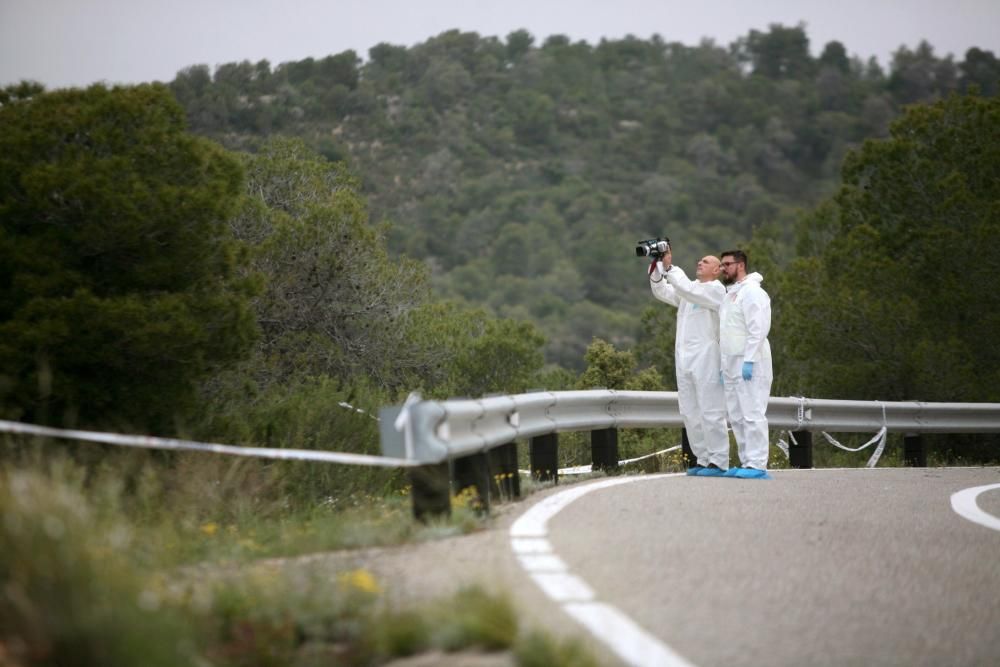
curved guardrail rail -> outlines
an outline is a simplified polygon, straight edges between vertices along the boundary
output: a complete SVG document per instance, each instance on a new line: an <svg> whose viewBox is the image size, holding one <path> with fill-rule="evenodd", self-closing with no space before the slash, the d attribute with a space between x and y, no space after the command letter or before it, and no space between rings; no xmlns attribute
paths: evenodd
<svg viewBox="0 0 1000 667"><path fill-rule="evenodd" d="M562 432L626 428L683 427L676 392L654 392L607 390L546 392L441 401L422 400L414 394L402 408L383 410L382 448L384 455L431 464L486 451L515 440ZM964 403L894 402L817 399L801 397L771 397L767 411L771 430L846 432L869 432L885 427L889 432L922 433L979 433L1000 432L1000 403Z"/></svg>

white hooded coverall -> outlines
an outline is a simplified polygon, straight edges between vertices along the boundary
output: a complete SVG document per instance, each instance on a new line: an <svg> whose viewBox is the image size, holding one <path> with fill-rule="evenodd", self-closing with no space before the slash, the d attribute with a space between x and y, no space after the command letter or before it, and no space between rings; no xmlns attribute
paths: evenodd
<svg viewBox="0 0 1000 667"><path fill-rule="evenodd" d="M773 376L771 353L768 340L771 318L770 298L760 285L763 279L758 272L746 276L741 282L729 285L719 311L721 357L728 417L737 442L741 466L766 470L768 461L768 426L766 414ZM746 382L742 377L742 367L745 360L753 362L752 380Z"/></svg>
<svg viewBox="0 0 1000 667"><path fill-rule="evenodd" d="M705 467L712 463L723 470L728 469L729 443L726 422L726 407L724 391L719 382L720 359L719 344L719 308L725 295L725 287L717 280L706 282L694 282L677 266L662 274L662 264L658 263L650 276L651 289L657 299L678 307L675 344L675 363L679 410L683 419L691 449L699 465Z"/></svg>

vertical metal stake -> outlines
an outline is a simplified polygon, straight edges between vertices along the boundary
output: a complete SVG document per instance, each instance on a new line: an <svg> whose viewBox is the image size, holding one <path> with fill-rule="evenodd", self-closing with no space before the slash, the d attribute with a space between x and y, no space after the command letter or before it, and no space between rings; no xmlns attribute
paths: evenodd
<svg viewBox="0 0 1000 667"><path fill-rule="evenodd" d="M908 433L904 435L904 459L905 465L915 467L927 467L927 445L926 441L920 434L914 433Z"/></svg>
<svg viewBox="0 0 1000 667"><path fill-rule="evenodd" d="M797 431L792 433L795 442L789 442L789 460L791 467L795 468L810 469L814 467L813 460L812 432L807 431Z"/></svg>
<svg viewBox="0 0 1000 667"><path fill-rule="evenodd" d="M457 494L471 488L473 495L473 502L477 511L484 514L489 512L491 478L488 454L484 452L453 459L454 491Z"/></svg>
<svg viewBox="0 0 1000 667"><path fill-rule="evenodd" d="M591 431L592 470L616 471L619 466L618 431L614 428L609 428Z"/></svg>
<svg viewBox="0 0 1000 667"><path fill-rule="evenodd" d="M450 515L451 509L449 486L449 463L446 461L439 464L426 465L410 468L408 473L411 484L411 492L414 515L418 520L425 521L430 518Z"/></svg>
<svg viewBox="0 0 1000 667"><path fill-rule="evenodd" d="M512 442L504 446L507 451L507 463L508 469L512 475L510 476L511 486L512 498L521 498L520 471L518 463L518 451L516 442Z"/></svg>
<svg viewBox="0 0 1000 667"><path fill-rule="evenodd" d="M533 479L540 481L552 481L558 484L558 433L548 433L530 439L529 448L530 468Z"/></svg>
<svg viewBox="0 0 1000 667"><path fill-rule="evenodd" d="M492 476L490 488L492 495L505 500L509 500L520 497L520 476L517 464L517 442L511 442L496 447L490 450L490 468Z"/></svg>

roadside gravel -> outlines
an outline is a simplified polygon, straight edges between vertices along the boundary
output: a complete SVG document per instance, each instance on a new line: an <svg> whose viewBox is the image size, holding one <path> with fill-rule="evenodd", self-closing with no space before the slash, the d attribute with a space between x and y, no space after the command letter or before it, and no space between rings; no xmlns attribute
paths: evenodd
<svg viewBox="0 0 1000 667"><path fill-rule="evenodd" d="M542 487L520 501L494 505L484 528L476 533L392 547L349 550L267 561L268 565L294 569L302 574L332 573L363 568L373 575L380 585L384 601L391 606L410 607L423 603L447 598L465 587L477 586L489 593L509 597L525 630L541 630L560 641L580 641L603 666L620 664L617 658L542 593L523 570L512 552L508 532L511 524L524 511L547 496L566 489L571 483L561 482L558 487ZM473 654L463 653L436 660L427 654L413 658L414 662L399 661L392 663L394 667L420 667L424 665L472 665L476 667L499 667L514 663L508 654Z"/></svg>

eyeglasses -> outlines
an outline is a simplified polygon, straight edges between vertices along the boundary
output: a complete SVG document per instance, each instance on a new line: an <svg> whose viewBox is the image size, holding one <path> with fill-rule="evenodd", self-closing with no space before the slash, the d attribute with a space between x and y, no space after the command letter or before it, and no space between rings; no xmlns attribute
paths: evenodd
<svg viewBox="0 0 1000 667"><path fill-rule="evenodd" d="M737 262L722 262L719 264L723 267L728 267L737 264Z"/></svg>

